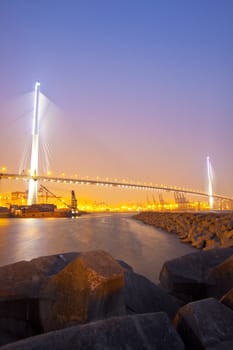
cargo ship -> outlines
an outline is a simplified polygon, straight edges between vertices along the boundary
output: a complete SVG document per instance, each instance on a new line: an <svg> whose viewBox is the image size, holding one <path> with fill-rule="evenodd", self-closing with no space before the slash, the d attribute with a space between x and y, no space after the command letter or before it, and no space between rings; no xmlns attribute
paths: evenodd
<svg viewBox="0 0 233 350"><path fill-rule="evenodd" d="M74 217L79 216L79 213L77 209L70 208L66 208L58 209L55 205L51 204L32 204L34 205L26 206L12 206L9 211L9 217L20 218L42 218L57 217L55 218L62 217Z"/></svg>

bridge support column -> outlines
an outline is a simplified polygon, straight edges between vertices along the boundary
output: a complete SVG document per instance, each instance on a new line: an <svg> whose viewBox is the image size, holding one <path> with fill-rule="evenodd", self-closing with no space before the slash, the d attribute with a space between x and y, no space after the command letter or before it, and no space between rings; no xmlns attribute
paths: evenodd
<svg viewBox="0 0 233 350"><path fill-rule="evenodd" d="M32 140L31 159L30 172L30 176L35 177L38 175L38 163L39 141L39 120L38 116L39 108L40 83L38 81L35 86L34 107L33 121ZM37 202L38 185L36 179L31 179L29 180L28 201L28 205L36 204Z"/></svg>
<svg viewBox="0 0 233 350"><path fill-rule="evenodd" d="M213 209L214 204L213 191L213 183L212 185L213 178L213 174L211 165L210 160L209 156L208 158L207 156L207 167L208 181L208 185L209 201L209 208L212 209Z"/></svg>

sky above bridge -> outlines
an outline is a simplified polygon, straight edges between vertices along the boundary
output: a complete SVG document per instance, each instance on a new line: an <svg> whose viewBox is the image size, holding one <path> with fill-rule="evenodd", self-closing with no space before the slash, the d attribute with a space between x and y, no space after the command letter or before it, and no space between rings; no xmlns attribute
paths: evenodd
<svg viewBox="0 0 233 350"><path fill-rule="evenodd" d="M215 176L215 192L233 196L233 164L232 159L233 139L232 135L233 125L233 2L229 0L111 0L0 0L0 121L0 166L6 166L9 172L19 172L25 150L30 150L33 97L32 93L36 80L41 81L41 92L48 98L41 126L44 144L49 151L49 166L54 176L64 172L68 177L77 174L82 176L130 180L180 186L206 190L206 157L210 156ZM0 193L4 190L1 184Z"/></svg>

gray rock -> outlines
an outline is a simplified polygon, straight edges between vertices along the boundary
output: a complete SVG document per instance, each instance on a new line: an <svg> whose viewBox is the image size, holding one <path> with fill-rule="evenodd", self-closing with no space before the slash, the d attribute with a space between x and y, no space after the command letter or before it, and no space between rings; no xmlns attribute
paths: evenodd
<svg viewBox="0 0 233 350"><path fill-rule="evenodd" d="M172 320L179 308L179 306L175 299L166 292L161 288L157 286L145 277L135 273L129 271L124 273L124 290L125 304L127 313L134 313L138 314L143 313L149 313L162 311L166 312Z"/></svg>
<svg viewBox="0 0 233 350"><path fill-rule="evenodd" d="M20 261L20 262L5 266L0 267L0 300L3 301L7 298L34 297L38 293L38 289L40 285L44 279L44 274L38 269L37 269L35 265L30 262L26 261Z"/></svg>
<svg viewBox="0 0 233 350"><path fill-rule="evenodd" d="M227 259L222 263L218 265L209 271L207 278L207 284L208 296L214 297L218 299L222 297L225 294L231 289L233 288L233 255Z"/></svg>
<svg viewBox="0 0 233 350"><path fill-rule="evenodd" d="M36 267L42 274L48 277L49 277L59 272L60 271L72 261L80 255L82 253L76 252L68 252L70 253L65 253L48 256L44 256L31 260L30 263Z"/></svg>
<svg viewBox="0 0 233 350"><path fill-rule="evenodd" d="M206 278L209 270L221 263L233 254L233 248L224 248L207 251L203 251L187 255L165 262L160 273L160 282L163 287L168 290L169 293L186 302L206 298L208 295Z"/></svg>
<svg viewBox="0 0 233 350"><path fill-rule="evenodd" d="M85 325L72 327L38 336L32 337L25 340L10 344L1 348L3 350L49 350L53 349L60 350L117 350L180 350L185 348L179 336L174 329L171 324L168 317L165 313L154 313L156 314L133 315L129 316L117 317L91 323Z"/></svg>
<svg viewBox="0 0 233 350"><path fill-rule="evenodd" d="M124 261L120 260L116 260L124 270L133 272L133 268Z"/></svg>
<svg viewBox="0 0 233 350"><path fill-rule="evenodd" d="M232 289L228 291L228 293L223 296L220 301L222 302L220 303L222 303L233 310L233 287Z"/></svg>
<svg viewBox="0 0 233 350"><path fill-rule="evenodd" d="M1 329L0 330L0 347L6 344L15 342L20 339L23 339L21 338L20 338L11 333L8 332Z"/></svg>
<svg viewBox="0 0 233 350"><path fill-rule="evenodd" d="M41 290L40 295L40 316L42 327L45 332L62 328L77 324L84 323L113 316L125 314L124 300L123 296L124 272L120 265L107 253L102 251L95 251L91 252L82 253L62 270L48 280Z"/></svg>
<svg viewBox="0 0 233 350"><path fill-rule="evenodd" d="M233 349L233 312L214 298L209 298L187 304L178 311L173 323L177 331L180 335L187 349L192 350Z"/></svg>

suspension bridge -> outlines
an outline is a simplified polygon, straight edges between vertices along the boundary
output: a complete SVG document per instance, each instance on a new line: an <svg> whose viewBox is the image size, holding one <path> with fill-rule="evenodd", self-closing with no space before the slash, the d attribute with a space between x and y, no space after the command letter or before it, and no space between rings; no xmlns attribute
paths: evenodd
<svg viewBox="0 0 233 350"><path fill-rule="evenodd" d="M0 179L15 180L21 180L28 181L29 184L28 189L28 205L36 204L37 202L38 183L59 183L77 185L93 185L103 187L149 191L158 191L171 192L177 200L184 198L184 195L193 195L207 198L209 202L209 207L213 208L213 200L228 201L230 209L233 209L233 199L232 197L214 193L212 183L210 159L207 156L208 186L208 192L192 189L183 188L175 186L170 186L155 184L140 184L129 182L107 181L90 179L86 180L81 178L63 177L56 177L40 175L38 174L39 130L39 120L38 116L39 110L40 83L38 81L35 86L34 104L33 123L32 143L31 154L31 159L30 174L21 173L23 174L0 172Z"/></svg>

